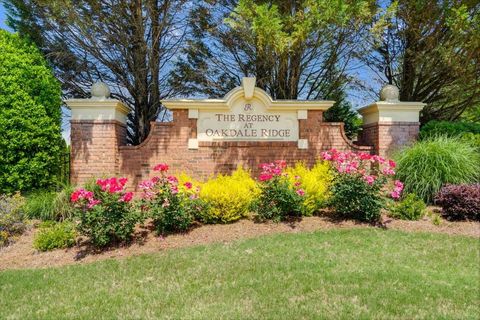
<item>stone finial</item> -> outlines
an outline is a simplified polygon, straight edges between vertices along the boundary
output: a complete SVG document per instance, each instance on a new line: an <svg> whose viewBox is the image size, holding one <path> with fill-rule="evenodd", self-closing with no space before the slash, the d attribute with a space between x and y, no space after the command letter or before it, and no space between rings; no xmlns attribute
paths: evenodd
<svg viewBox="0 0 480 320"><path fill-rule="evenodd" d="M399 90L396 86L388 84L384 86L383 87L380 92L380 101L394 102L398 102L399 100Z"/></svg>
<svg viewBox="0 0 480 320"><path fill-rule="evenodd" d="M107 99L110 97L110 90L107 84L104 83L99 81L92 85L91 89L91 93L92 99L100 100Z"/></svg>

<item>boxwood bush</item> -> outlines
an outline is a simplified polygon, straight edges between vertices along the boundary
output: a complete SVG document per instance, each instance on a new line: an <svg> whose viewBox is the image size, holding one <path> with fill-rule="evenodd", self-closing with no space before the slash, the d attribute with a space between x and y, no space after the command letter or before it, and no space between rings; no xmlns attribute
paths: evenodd
<svg viewBox="0 0 480 320"><path fill-rule="evenodd" d="M66 221L58 223L53 222L49 223L45 223L45 222L40 225L39 230L34 239L34 248L41 251L47 251L60 248L67 248L73 246L75 243L76 234L75 229L75 225L71 222Z"/></svg>
<svg viewBox="0 0 480 320"><path fill-rule="evenodd" d="M405 195L402 200L390 206L390 216L400 219L405 220L419 220L425 215L426 211L426 206L422 199L420 199L416 194L411 193Z"/></svg>
<svg viewBox="0 0 480 320"><path fill-rule="evenodd" d="M480 162L480 153L470 144L460 140L458 137L449 137L441 136L434 138L420 141L402 151L396 155L397 163L397 176L405 185L405 193L414 193L428 203L432 203L434 196L444 184L451 183L456 184L477 182L480 177L480 170L477 169Z"/></svg>

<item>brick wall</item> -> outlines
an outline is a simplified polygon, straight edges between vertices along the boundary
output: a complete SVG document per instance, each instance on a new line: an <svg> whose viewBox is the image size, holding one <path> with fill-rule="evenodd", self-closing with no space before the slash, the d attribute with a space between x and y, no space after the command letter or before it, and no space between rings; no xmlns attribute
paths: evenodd
<svg viewBox="0 0 480 320"><path fill-rule="evenodd" d="M357 151L372 152L373 147L353 145L345 136L342 123L322 123L322 111L308 111L308 119L299 121L299 139L308 139L308 149L298 149L297 142L199 142L199 149L191 150L187 148L189 138L196 138L196 119L188 119L188 110L174 110L173 115L174 122L168 123L152 122L151 133L143 143L137 146L125 146L125 126L116 121L72 121L72 143L72 183L81 184L90 178L105 175L126 176L129 180L129 187L133 188L141 181L153 175L152 167L159 162L165 162L169 164L173 173L183 171L201 180L217 173L229 173L240 164L252 170L254 174L258 174L258 164L283 158L290 164L303 160L310 166L319 158L321 152L333 148L345 151Z"/></svg>
<svg viewBox="0 0 480 320"><path fill-rule="evenodd" d="M419 131L419 122L383 122L381 123L374 123L363 126L363 130L360 138L359 143L363 145L368 145L373 147L373 153L389 157L402 146L410 144L413 141L417 139Z"/></svg>
<svg viewBox="0 0 480 320"><path fill-rule="evenodd" d="M71 120L71 155L70 159L71 177L71 182L75 184L80 184L85 182L91 178L118 172L119 160L118 146L126 144L126 126L120 122L115 120L101 121L97 120L93 121L77 120Z"/></svg>

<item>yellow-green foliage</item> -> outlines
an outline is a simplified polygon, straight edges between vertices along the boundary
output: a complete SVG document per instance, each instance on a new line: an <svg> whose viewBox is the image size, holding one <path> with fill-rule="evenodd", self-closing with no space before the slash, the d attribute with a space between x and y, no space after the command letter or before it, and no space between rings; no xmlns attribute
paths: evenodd
<svg viewBox="0 0 480 320"><path fill-rule="evenodd" d="M190 195L197 193L200 188L201 184L198 180L193 179L192 177L187 174L183 172L182 172L177 176L179 183L179 191L184 193ZM188 182L192 184L192 186L190 189L185 186L186 182L187 184Z"/></svg>
<svg viewBox="0 0 480 320"><path fill-rule="evenodd" d="M247 171L240 167L230 175L219 175L215 178L209 180L202 185L200 189L200 198L207 203L208 209L205 214L204 222L210 223L221 222L226 223L234 221L246 216L252 203L260 193L260 189Z"/></svg>
<svg viewBox="0 0 480 320"><path fill-rule="evenodd" d="M305 210L304 215L311 215L324 206L329 196L329 188L333 179L333 173L328 162L318 162L310 169L303 163L299 162L293 167L288 167L286 170L289 179L292 184L300 183L299 187L305 191L305 197L304 204Z"/></svg>

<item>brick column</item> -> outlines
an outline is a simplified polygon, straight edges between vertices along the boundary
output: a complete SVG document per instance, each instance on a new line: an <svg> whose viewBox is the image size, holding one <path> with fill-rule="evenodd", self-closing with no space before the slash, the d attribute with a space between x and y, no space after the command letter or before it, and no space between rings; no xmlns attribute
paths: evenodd
<svg viewBox="0 0 480 320"><path fill-rule="evenodd" d="M386 86L382 89L381 96L381 100L358 110L363 118L363 131L358 143L365 145L369 145L374 147L374 153L383 156L390 156L393 152L410 143L417 138L419 130L419 113L426 104L419 102L402 102L398 100L398 89L393 86Z"/></svg>
<svg viewBox="0 0 480 320"><path fill-rule="evenodd" d="M118 147L126 144L126 116L131 110L118 100L112 99L108 99L104 96L90 99L72 99L65 102L72 112L71 123L70 146L71 150L70 167L71 172L70 177L71 183L75 185L79 185L83 184L92 178L102 175L115 175L119 173L119 154Z"/></svg>

